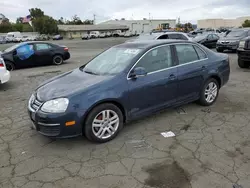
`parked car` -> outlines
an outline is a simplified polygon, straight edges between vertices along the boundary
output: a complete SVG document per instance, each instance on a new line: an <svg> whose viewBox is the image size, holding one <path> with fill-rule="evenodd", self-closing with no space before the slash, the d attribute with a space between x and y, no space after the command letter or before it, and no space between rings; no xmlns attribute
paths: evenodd
<svg viewBox="0 0 250 188"><path fill-rule="evenodd" d="M192 40L203 45L209 48L215 48L216 46L217 41L219 40L219 36L215 34L202 34L204 35L199 35Z"/></svg>
<svg viewBox="0 0 250 188"><path fill-rule="evenodd" d="M107 37L111 37L112 35L112 33L110 32L108 32L106 33Z"/></svg>
<svg viewBox="0 0 250 188"><path fill-rule="evenodd" d="M63 40L63 36L59 35L55 35L55 37L54 35L52 39L55 40Z"/></svg>
<svg viewBox="0 0 250 188"><path fill-rule="evenodd" d="M3 84L9 81L10 77L10 73L6 68L5 63L3 59L3 57L2 59L0 54L0 84Z"/></svg>
<svg viewBox="0 0 250 188"><path fill-rule="evenodd" d="M127 42L131 42L143 40L154 40L169 39L186 40L190 40L191 42L192 38L188 37L189 36L185 33L179 32L165 32L163 33L151 33L143 34L138 37L135 39L128 40Z"/></svg>
<svg viewBox="0 0 250 188"><path fill-rule="evenodd" d="M239 48L237 49L238 59L238 64L240 68L249 68L250 66L250 37L248 37L244 40L240 41Z"/></svg>
<svg viewBox="0 0 250 188"><path fill-rule="evenodd" d="M82 33L82 40L89 40L90 39L90 35L88 33L84 33L83 35Z"/></svg>
<svg viewBox="0 0 250 188"><path fill-rule="evenodd" d="M115 138L120 131L122 130L124 123L152 114L162 109L188 103L194 101L199 101L201 105L208 106L212 105L216 100L218 96L220 88L228 82L230 71L228 55L216 53L197 43L181 40L160 40L158 41L139 41L131 43L125 43L111 48L107 50L93 59L86 65L58 76L47 81L42 84L34 91L29 100L28 108L30 117L35 129L40 133L46 136L53 137L71 137L84 134L90 140L97 142L106 142Z"/></svg>
<svg viewBox="0 0 250 188"><path fill-rule="evenodd" d="M45 41L50 40L50 37L48 35L42 34L41 35L37 37L37 40L41 41Z"/></svg>
<svg viewBox="0 0 250 188"><path fill-rule="evenodd" d="M6 38L5 36L0 36L0 44L4 44L7 43Z"/></svg>
<svg viewBox="0 0 250 188"><path fill-rule="evenodd" d="M100 32L98 31L91 31L90 34L90 38L99 38L100 36Z"/></svg>
<svg viewBox="0 0 250 188"><path fill-rule="evenodd" d="M99 36L101 38L106 38L107 37L106 32L101 32Z"/></svg>
<svg viewBox="0 0 250 188"><path fill-rule="evenodd" d="M18 68L22 68L36 66L47 65L51 64L60 65L66 60L70 58L70 54L67 47L65 46L60 46L56 44L49 43L43 42L25 42L13 46L3 51L1 55L5 62L7 70L11 71Z"/></svg>
<svg viewBox="0 0 250 188"><path fill-rule="evenodd" d="M21 38L22 36L20 32L10 32L8 33L7 33L6 37L6 41L10 43L11 42L17 42L19 41L15 39L17 38Z"/></svg>
<svg viewBox="0 0 250 188"><path fill-rule="evenodd" d="M133 31L129 31L125 32L124 38L125 37L130 37L134 36L132 32Z"/></svg>
<svg viewBox="0 0 250 188"><path fill-rule="evenodd" d="M126 33L120 30L117 30L113 32L113 37L124 37L125 34Z"/></svg>
<svg viewBox="0 0 250 188"><path fill-rule="evenodd" d="M24 36L22 37L20 42L26 42L31 40L32 39L28 36Z"/></svg>
<svg viewBox="0 0 250 188"><path fill-rule="evenodd" d="M217 41L216 48L218 52L223 52L225 50L232 50L236 52L236 51L239 46L240 41L246 39L249 35L250 37L250 28L244 28L240 29L233 29L224 37Z"/></svg>

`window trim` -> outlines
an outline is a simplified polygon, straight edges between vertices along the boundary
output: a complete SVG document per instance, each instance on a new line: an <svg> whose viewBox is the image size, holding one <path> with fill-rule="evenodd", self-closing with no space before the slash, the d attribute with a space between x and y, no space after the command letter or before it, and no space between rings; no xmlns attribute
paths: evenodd
<svg viewBox="0 0 250 188"><path fill-rule="evenodd" d="M190 64L195 63L209 59L208 58L208 56L206 52L196 44L192 43L173 43L169 44L165 44L154 47L146 51L134 64L129 70L127 74L127 80L131 80L133 78L129 78L129 76L131 72L138 63L146 54L152 50L156 49L157 48L166 46L170 46L171 50L171 54L175 56L172 57L174 64L174 66L152 72L149 73L145 76L149 75L163 71L168 70L174 68L176 68ZM187 44L199 47L206 55L207 57L204 59L200 59L195 61L184 63L186 64L179 64L179 60L177 55L177 51L176 50L175 45L179 45L177 44ZM172 48L174 49L172 52ZM199 58L198 54L197 55Z"/></svg>

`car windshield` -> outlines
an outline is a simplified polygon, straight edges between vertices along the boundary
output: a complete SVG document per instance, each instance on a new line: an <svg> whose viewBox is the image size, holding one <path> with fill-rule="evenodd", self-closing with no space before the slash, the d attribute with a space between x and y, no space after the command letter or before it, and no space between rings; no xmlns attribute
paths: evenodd
<svg viewBox="0 0 250 188"><path fill-rule="evenodd" d="M14 45L4 50L4 52L10 52L20 46L21 46L21 44L18 44Z"/></svg>
<svg viewBox="0 0 250 188"><path fill-rule="evenodd" d="M247 36L247 31L241 30L234 30L236 31L232 31L226 35L228 36L226 37L242 37Z"/></svg>
<svg viewBox="0 0 250 188"><path fill-rule="evenodd" d="M127 48L113 47L104 52L92 60L84 67L83 71L90 74L101 75L113 75L117 74L121 72L129 65L131 61L141 50L142 49L131 48Z"/></svg>

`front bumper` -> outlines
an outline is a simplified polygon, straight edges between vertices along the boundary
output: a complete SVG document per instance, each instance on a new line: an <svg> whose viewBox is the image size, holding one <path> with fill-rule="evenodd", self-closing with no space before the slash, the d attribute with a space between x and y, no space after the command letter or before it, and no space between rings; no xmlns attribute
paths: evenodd
<svg viewBox="0 0 250 188"><path fill-rule="evenodd" d="M217 43L216 45L216 49L227 50L236 50L239 46L239 44L227 44Z"/></svg>
<svg viewBox="0 0 250 188"><path fill-rule="evenodd" d="M243 61L249 61L250 63L250 50L245 50L242 48L238 48L237 50L238 58Z"/></svg>
<svg viewBox="0 0 250 188"><path fill-rule="evenodd" d="M3 74L1 76L1 72L0 74L0 84L2 84L8 82L10 79L10 72L6 70L5 70Z"/></svg>
<svg viewBox="0 0 250 188"><path fill-rule="evenodd" d="M75 137L81 135L82 135L82 122L80 116L77 112L71 112L58 114L46 113L41 111L40 108L42 106L42 102L40 106L37 110L34 110L30 104L28 107L28 113L32 123L32 127L41 134L48 137L55 138L64 138ZM66 122L70 122L68 121L75 121L75 124L71 126L66 126Z"/></svg>

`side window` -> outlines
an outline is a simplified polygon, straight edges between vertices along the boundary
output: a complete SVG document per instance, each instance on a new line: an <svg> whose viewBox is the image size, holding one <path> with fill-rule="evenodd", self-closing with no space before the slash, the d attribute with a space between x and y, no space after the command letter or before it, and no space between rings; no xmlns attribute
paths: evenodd
<svg viewBox="0 0 250 188"><path fill-rule="evenodd" d="M214 34L213 35L213 39L214 39L218 40L219 38L220 37Z"/></svg>
<svg viewBox="0 0 250 188"><path fill-rule="evenodd" d="M204 59L208 58L207 57L206 53L197 46L194 46L195 49L198 55L200 60Z"/></svg>
<svg viewBox="0 0 250 188"><path fill-rule="evenodd" d="M167 35L163 35L158 38L159 39L169 39L169 36Z"/></svg>
<svg viewBox="0 0 250 188"><path fill-rule="evenodd" d="M163 69L168 68L173 66L172 58L171 54L171 50L170 46L164 46L152 50L148 52L147 53L147 54L143 56L141 60L137 63L136 67L141 67L145 68L148 73Z"/></svg>
<svg viewBox="0 0 250 188"><path fill-rule="evenodd" d="M169 39L179 39L179 36L176 34L169 34Z"/></svg>
<svg viewBox="0 0 250 188"><path fill-rule="evenodd" d="M207 39L209 40L213 40L213 37L211 33L210 35L208 35Z"/></svg>
<svg viewBox="0 0 250 188"><path fill-rule="evenodd" d="M184 64L190 62L196 61L200 59L199 58L195 50L192 45L188 44L177 44L176 47L177 55L179 60L179 64Z"/></svg>
<svg viewBox="0 0 250 188"><path fill-rule="evenodd" d="M47 44L43 44L42 43L38 44L34 44L36 45L36 49L37 51L50 49L51 47L51 46Z"/></svg>
<svg viewBox="0 0 250 188"><path fill-rule="evenodd" d="M181 34L177 34L179 35L179 39L183 40L187 40L189 39L185 36Z"/></svg>

